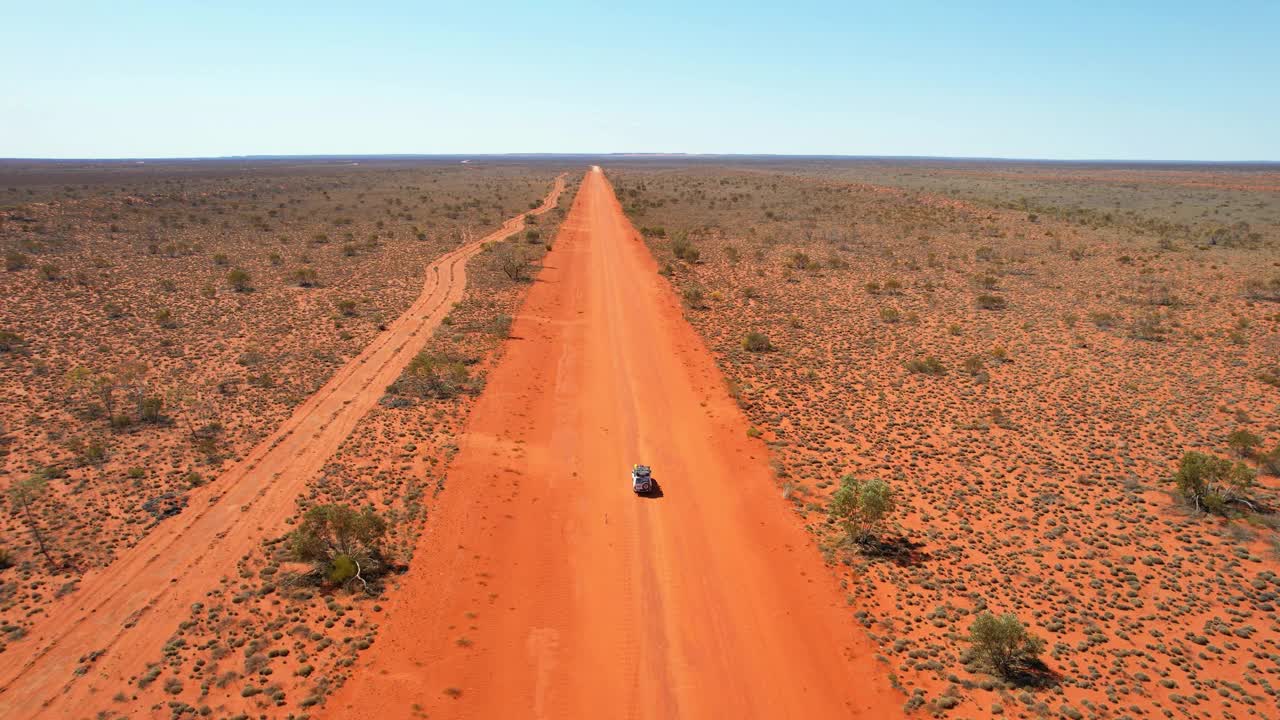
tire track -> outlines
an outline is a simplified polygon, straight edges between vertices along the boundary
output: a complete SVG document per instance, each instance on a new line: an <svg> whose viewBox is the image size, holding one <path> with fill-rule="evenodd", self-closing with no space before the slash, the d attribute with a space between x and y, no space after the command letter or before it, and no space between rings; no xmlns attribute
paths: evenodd
<svg viewBox="0 0 1280 720"><path fill-rule="evenodd" d="M193 493L189 507L202 509L181 514L156 528L108 566L85 574L77 591L54 603L24 644L0 655L0 701L19 718L59 715L58 706L87 713L89 703L119 689L166 640L191 603L200 600L214 578L220 577L263 538L279 534L296 498L422 346L466 288L465 264L488 243L504 239L524 229L526 216L543 214L556 206L565 181L562 174L539 207L506 220L498 231L448 252L428 266L421 296L357 356L345 364L274 432L200 493Z"/></svg>

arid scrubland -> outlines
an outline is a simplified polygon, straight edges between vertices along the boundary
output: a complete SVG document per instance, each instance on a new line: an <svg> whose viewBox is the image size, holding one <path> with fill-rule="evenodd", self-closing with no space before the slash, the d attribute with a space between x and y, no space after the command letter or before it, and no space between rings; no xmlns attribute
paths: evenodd
<svg viewBox="0 0 1280 720"><path fill-rule="evenodd" d="M687 307L687 315L715 354L753 427L771 446L780 492L803 518L848 593L849 611L877 641L885 669L909 696L906 709L963 717L1274 717L1280 707L1280 515L1280 175L1227 169L1059 169L969 165L964 168L780 162L631 166L612 173L619 197Z"/></svg>
<svg viewBox="0 0 1280 720"><path fill-rule="evenodd" d="M6 491L0 525L0 650L21 652L23 637L47 601L74 591L83 572L102 567L164 520L210 498L220 475L422 293L424 267L442 253L539 204L562 169L548 164L462 165L454 162L225 162L156 166L0 165L0 298L0 483ZM218 717L285 700L270 684L311 684L287 699L295 706L324 694L342 657L369 642L364 592L331 592L332 582L278 569L291 538L278 538L222 581L210 577L210 594L149 665L140 662L138 683L118 689L120 702L153 701L178 713L206 704ZM452 436L465 417L467 394L482 386L484 359L498 346L528 273L512 281L502 269L537 261L562 214L553 210L519 235L472 260L467 296L428 347L456 359L468 381L458 392L429 394L401 384L361 426L296 508L298 517L315 504L373 505L388 527L378 549L389 571L403 566L432 493L439 487ZM215 707L205 692L228 696Z"/></svg>

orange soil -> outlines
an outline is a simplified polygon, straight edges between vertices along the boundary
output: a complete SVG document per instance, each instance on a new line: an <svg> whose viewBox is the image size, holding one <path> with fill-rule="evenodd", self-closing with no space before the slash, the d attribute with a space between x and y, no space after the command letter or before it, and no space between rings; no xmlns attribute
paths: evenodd
<svg viewBox="0 0 1280 720"><path fill-rule="evenodd" d="M219 479L191 497L193 510L166 522L108 566L85 575L77 591L56 602L29 635L30 651L0 654L0 702L19 717L64 716L83 708L92 697L104 700L125 687L146 658L152 657L174 630L174 625L219 577L235 568L237 561L260 540L280 535L298 494L395 380L463 294L466 282L465 263L488 242L500 240L525 228L525 214L520 214L488 236L449 252L428 266L423 292L412 306L296 410L284 424ZM561 176L540 207L530 213L539 215L554 207L565 183Z"/></svg>
<svg viewBox="0 0 1280 720"><path fill-rule="evenodd" d="M747 718L900 716L904 697L892 689L804 530L780 499L763 444L746 436L747 427L708 351L684 319L646 247L624 215L603 173L590 171L513 329L513 337L473 411L450 480L374 646L359 660L353 677L327 702L328 715L339 717L622 717ZM627 472L635 461L652 464L662 497L635 497Z"/></svg>

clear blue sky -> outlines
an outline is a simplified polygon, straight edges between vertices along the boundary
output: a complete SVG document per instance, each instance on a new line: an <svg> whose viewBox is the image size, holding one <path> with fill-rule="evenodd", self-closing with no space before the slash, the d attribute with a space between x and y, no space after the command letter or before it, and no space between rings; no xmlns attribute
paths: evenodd
<svg viewBox="0 0 1280 720"><path fill-rule="evenodd" d="M922 2L791 2L757 7L745 2L644 2L623 10L608 2L199 2L0 2L0 157L143 157L260 154L549 152L747 152L1141 159L1280 160L1280 2Z"/></svg>

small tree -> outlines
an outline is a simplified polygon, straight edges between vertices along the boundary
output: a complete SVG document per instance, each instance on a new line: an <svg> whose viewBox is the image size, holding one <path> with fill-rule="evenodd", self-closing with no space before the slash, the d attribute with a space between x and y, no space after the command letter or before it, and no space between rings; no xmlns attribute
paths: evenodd
<svg viewBox="0 0 1280 720"><path fill-rule="evenodd" d="M313 507L304 514L302 524L289 535L291 553L296 559L313 564L313 573L331 583L342 585L358 579L367 588L366 578L374 576L386 569L381 547L388 528L386 521L376 514L371 506L359 511L345 505L327 504Z"/></svg>
<svg viewBox="0 0 1280 720"><path fill-rule="evenodd" d="M1254 472L1244 464L1194 451L1184 453L1177 472L1172 479L1179 493L1198 509L1224 515L1228 504L1238 503L1254 507L1247 497L1256 477Z"/></svg>
<svg viewBox="0 0 1280 720"><path fill-rule="evenodd" d="M23 480L13 483L8 493L12 508L20 514L40 552L51 569L56 566L46 544L45 537L33 508L37 506L48 490L47 480L44 472L36 472Z"/></svg>
<svg viewBox="0 0 1280 720"><path fill-rule="evenodd" d="M1239 429L1232 432L1228 437L1228 446L1242 458L1250 456L1255 448L1261 445L1262 441L1261 437L1245 429Z"/></svg>
<svg viewBox="0 0 1280 720"><path fill-rule="evenodd" d="M515 248L507 247L498 256L499 269L513 282L526 282L529 278L529 260L521 250Z"/></svg>
<svg viewBox="0 0 1280 720"><path fill-rule="evenodd" d="M829 509L829 516L843 526L852 540L858 543L865 543L877 537L888 518L895 510L897 506L895 493L889 484L883 480L875 479L863 482L847 474L841 480L841 487L833 494Z"/></svg>
<svg viewBox="0 0 1280 720"><path fill-rule="evenodd" d="M1038 662L1045 648L1045 641L1029 633L1014 614L1006 614L998 617L989 612L981 612L971 625L969 641L973 644L974 652L990 666L996 673L1007 677Z"/></svg>

